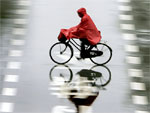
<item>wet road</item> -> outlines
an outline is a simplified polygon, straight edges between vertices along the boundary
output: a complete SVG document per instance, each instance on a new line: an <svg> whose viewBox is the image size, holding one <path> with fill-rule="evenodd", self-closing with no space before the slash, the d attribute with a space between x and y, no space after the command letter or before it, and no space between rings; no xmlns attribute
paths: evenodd
<svg viewBox="0 0 150 113"><path fill-rule="evenodd" d="M24 112L33 113L104 113L148 113L149 102L147 100L136 98L138 94L145 96L145 92L148 99L149 89L148 91L149 78L148 74L149 72L148 67L144 68L147 76L146 91L138 92L131 90L137 87L137 85L131 83L133 81L145 83L145 78L131 78L129 74L140 76L141 71L135 69L141 69L141 65L136 66L131 63L133 62L137 63L139 61L129 58L133 53L129 52L131 55L127 57L129 53L125 51L124 46L130 42L128 41L124 41L122 35L119 25L119 18L120 12L118 9L118 2L113 0L109 1L104 0L98 1L98 0L82 2L79 0L74 1L58 0L53 1L43 0L33 0L31 6L25 11L21 12L29 16L26 28L22 28L14 26L12 27L13 35L10 41L10 45L4 44L3 50L5 46L8 51L2 59L5 63L1 67L3 72L1 76L0 86L1 90L0 101L0 112L26 113ZM102 41L106 40L108 45L113 49L113 56L110 62L104 66L97 66L88 60L84 60L78 61L74 56L72 60L62 67L52 62L49 57L49 49L53 44L57 42L57 38L60 28L67 28L76 25L80 22L80 19L76 13L76 10L81 7L86 7L88 13L92 18L97 26L101 31L103 36ZM143 102L142 107L135 104L142 104L139 102ZM138 88L144 89L140 84ZM94 75L94 77L90 77L90 75ZM132 33L129 30L128 33ZM129 48L131 50L137 50Z"/></svg>

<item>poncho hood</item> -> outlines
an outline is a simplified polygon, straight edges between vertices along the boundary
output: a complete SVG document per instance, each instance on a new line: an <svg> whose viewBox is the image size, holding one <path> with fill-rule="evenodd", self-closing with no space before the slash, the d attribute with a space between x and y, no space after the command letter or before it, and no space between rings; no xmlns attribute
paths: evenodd
<svg viewBox="0 0 150 113"><path fill-rule="evenodd" d="M86 9L85 8L81 8L77 10L77 13L80 13L84 15L86 14Z"/></svg>

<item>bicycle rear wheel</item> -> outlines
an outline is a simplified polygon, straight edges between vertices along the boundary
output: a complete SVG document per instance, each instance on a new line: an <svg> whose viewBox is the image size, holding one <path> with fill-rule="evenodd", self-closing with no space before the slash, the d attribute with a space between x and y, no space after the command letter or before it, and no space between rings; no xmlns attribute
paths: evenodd
<svg viewBox="0 0 150 113"><path fill-rule="evenodd" d="M109 62L112 56L112 49L107 45L103 43L98 43L94 48L93 46L92 50L104 52L103 53L101 56L91 57L90 60L95 64L99 65L103 65Z"/></svg>
<svg viewBox="0 0 150 113"><path fill-rule="evenodd" d="M111 80L111 72L108 67L104 66L96 66L98 65L94 66L89 70L95 71L101 73L101 76L97 76L93 77L95 78L95 84L100 87L102 86L106 86Z"/></svg>
<svg viewBox="0 0 150 113"><path fill-rule="evenodd" d="M49 51L49 55L53 62L57 63L58 64L64 64L68 62L69 60L70 62L70 58L71 59L73 55L73 49L72 48L69 44L65 43L59 42L57 43L56 43L51 47Z"/></svg>

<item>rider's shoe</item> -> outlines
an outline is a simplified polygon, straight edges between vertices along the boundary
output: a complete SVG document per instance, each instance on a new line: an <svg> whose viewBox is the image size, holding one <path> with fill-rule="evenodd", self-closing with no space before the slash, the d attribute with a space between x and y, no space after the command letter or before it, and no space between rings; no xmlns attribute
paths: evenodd
<svg viewBox="0 0 150 113"><path fill-rule="evenodd" d="M78 60L80 60L84 58L78 57L75 58Z"/></svg>
<svg viewBox="0 0 150 113"><path fill-rule="evenodd" d="M78 61L79 60L82 60L83 59L84 61L85 57L81 52L80 57L76 57Z"/></svg>
<svg viewBox="0 0 150 113"><path fill-rule="evenodd" d="M80 57L75 57L79 60L83 59L84 61L85 58L89 58L89 52L87 50L86 52L82 52L80 53Z"/></svg>

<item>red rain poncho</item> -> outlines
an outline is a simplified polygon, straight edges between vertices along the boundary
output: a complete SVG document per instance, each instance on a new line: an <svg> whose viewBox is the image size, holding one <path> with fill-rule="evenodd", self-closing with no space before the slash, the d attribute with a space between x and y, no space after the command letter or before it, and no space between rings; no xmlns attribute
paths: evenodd
<svg viewBox="0 0 150 113"><path fill-rule="evenodd" d="M86 12L86 9L84 8L80 8L77 12L82 14L83 16L81 18L81 22L79 23L80 24L74 27L69 28L71 29L61 29L60 35L58 37L59 41L63 36L64 34L67 39L74 38L78 38L78 39L82 38L86 38L89 42L92 45L96 45L99 41L100 43L101 37L100 30L99 32L91 18L90 17Z"/></svg>

